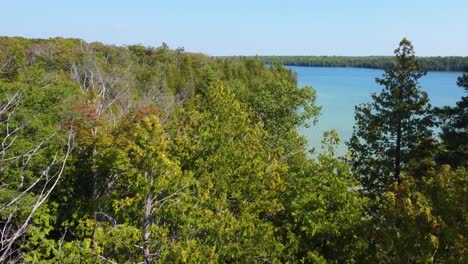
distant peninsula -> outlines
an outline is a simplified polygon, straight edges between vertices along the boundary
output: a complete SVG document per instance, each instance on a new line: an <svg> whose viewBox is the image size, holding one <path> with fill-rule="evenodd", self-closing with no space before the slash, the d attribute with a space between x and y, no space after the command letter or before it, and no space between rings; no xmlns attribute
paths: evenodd
<svg viewBox="0 0 468 264"><path fill-rule="evenodd" d="M265 63L270 64L280 60L284 65L295 66L331 67L353 67L379 69L389 69L393 64L393 57L387 56L259 56L257 57ZM428 71L468 71L468 57L456 56L443 57L437 56L439 57L418 57L417 59L423 68Z"/></svg>

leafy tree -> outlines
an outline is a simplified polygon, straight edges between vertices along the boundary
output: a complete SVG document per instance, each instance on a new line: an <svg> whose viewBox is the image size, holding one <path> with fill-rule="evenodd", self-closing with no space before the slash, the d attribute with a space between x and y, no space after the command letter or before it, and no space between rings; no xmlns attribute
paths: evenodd
<svg viewBox="0 0 468 264"><path fill-rule="evenodd" d="M24 253L40 245L44 236L52 230L55 217L54 205L49 203L49 198L61 179L72 148L73 133L68 134L68 139L61 137L67 135L57 128L56 118L60 115L60 106L50 92L57 92L53 88L47 91L41 90L34 86L27 87L24 83L11 84L0 81L0 202L0 262L13 262L25 260Z"/></svg>
<svg viewBox="0 0 468 264"><path fill-rule="evenodd" d="M110 175L114 175L114 181L108 185L107 197L103 197L104 202L111 203L111 207L108 212L100 212L102 220L110 223L112 227L105 225L99 229L102 234L97 240L103 256L121 262L134 258L142 260L146 263L152 263L164 254L164 249L171 241L171 230L178 217L171 215L177 207L181 206L180 201L190 183L188 177L183 176L177 161L169 157L166 135L160 122L156 110L149 108L145 108L129 116L115 132L114 144L104 152L103 157L105 162L110 162ZM117 247L114 241L107 239L111 234L116 240L124 240L128 242ZM141 254L123 254L119 251L133 252L141 248ZM117 232L125 228L126 232ZM131 241L135 238L139 239L135 241Z"/></svg>
<svg viewBox="0 0 468 264"><path fill-rule="evenodd" d="M269 136L235 98L231 89L218 82L214 82L208 88L205 95L198 95L187 110L181 111L173 122L171 136L174 137L172 155L179 157L182 170L193 175L194 183L190 188L191 192L183 215L179 216L180 224L179 239L173 242L167 261L176 262L187 262L190 255L190 262L254 262L259 261L274 262L278 260L282 244L275 238L274 227L270 220L282 208L277 199L277 192L284 190L283 178L285 171L284 165L279 164L274 150L269 149L266 143Z"/></svg>
<svg viewBox="0 0 468 264"><path fill-rule="evenodd" d="M371 241L371 245L366 262L383 261L389 263L463 263L467 256L468 232L466 228L468 212L466 208L467 198L467 174L464 169L452 170L450 166L444 165L429 172L416 183L414 177L405 177L400 184L395 183L391 185L388 191L383 197L383 201L379 207Z"/></svg>
<svg viewBox="0 0 468 264"><path fill-rule="evenodd" d="M279 64L274 64L255 87L249 90L245 100L252 108L268 132L272 135L276 142L274 142L276 146L284 146L285 142L281 142L283 137L299 126L303 125L308 126L311 119L315 123L320 109L321 108L315 105L316 95L315 91L310 87L298 88L295 78L290 71Z"/></svg>
<svg viewBox="0 0 468 264"><path fill-rule="evenodd" d="M349 166L345 162L337 160L334 156L335 146L340 141L336 131L327 131L322 142L325 151L318 156L317 160L309 159L302 164L301 172L290 175L287 179L286 191L282 199L285 209L278 224L281 229L280 235L285 238L285 248L284 259L293 262L299 261L311 263L357 262L368 246L362 230L365 224L369 224L369 219L364 216L364 211L369 201L361 195L357 187L358 183L352 176Z"/></svg>
<svg viewBox="0 0 468 264"><path fill-rule="evenodd" d="M416 189L414 179L410 178L403 178L400 184L395 183L390 186L389 190L383 197L377 213L376 226L371 243L373 252L368 254L370 259L375 258L386 263L433 263L433 255L438 251L439 243L437 236L437 231L440 224L439 220L431 211L431 206L430 202L425 195Z"/></svg>
<svg viewBox="0 0 468 264"><path fill-rule="evenodd" d="M419 151L418 146L431 138L431 127L433 122L429 112L430 106L427 94L419 88L418 81L425 73L416 60L413 47L407 39L403 39L395 52L395 63L393 68L386 70L382 78L377 78L376 82L384 87L379 94L372 94L372 102L366 103L356 106L355 115L356 123L352 137L348 143L351 157L351 163L356 174L360 179L365 191L373 195L383 194L387 185L394 181L399 182L402 169L406 169L409 161Z"/></svg>

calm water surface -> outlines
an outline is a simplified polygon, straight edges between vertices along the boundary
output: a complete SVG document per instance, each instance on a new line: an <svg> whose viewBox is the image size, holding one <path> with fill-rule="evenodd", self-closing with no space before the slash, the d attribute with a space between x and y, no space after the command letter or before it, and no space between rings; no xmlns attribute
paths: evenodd
<svg viewBox="0 0 468 264"><path fill-rule="evenodd" d="M317 150L320 150L320 142L322 138L323 132L332 129L336 129L340 136L341 142L338 148L338 154L344 154L347 150L344 142L348 140L351 136L354 123L354 106L367 101L371 100L370 93L381 91L381 86L375 83L375 78L382 76L383 70L357 68L317 67L311 67L289 66L289 68L298 73L298 83L300 87L308 85L313 87L317 92L317 104L322 106L322 109L318 124L309 128L299 128L300 132L309 140L309 145ZM428 72L428 74L420 79L420 87L427 92L432 106L454 105L463 95L463 90L456 85L457 78L463 74L460 72Z"/></svg>

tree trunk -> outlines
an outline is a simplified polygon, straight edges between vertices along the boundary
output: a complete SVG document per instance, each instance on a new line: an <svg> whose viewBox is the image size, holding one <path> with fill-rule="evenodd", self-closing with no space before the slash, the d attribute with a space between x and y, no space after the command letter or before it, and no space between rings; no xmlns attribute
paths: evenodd
<svg viewBox="0 0 468 264"><path fill-rule="evenodd" d="M98 209L98 203L97 205L98 195L97 187L98 183L98 172L96 166L96 161L97 149L96 145L93 146L92 157L92 202L93 218L95 222L98 222L98 213L97 215ZM92 238L92 247L93 249L97 248L96 232L96 228L94 228Z"/></svg>
<svg viewBox="0 0 468 264"><path fill-rule="evenodd" d="M153 207L153 198L151 193L149 192L146 196L144 208L145 212L144 217L143 228L144 226L143 243L143 249L144 263L147 264L151 263L150 258L150 243L149 239L151 234L150 228L151 222L151 214ZM145 176L147 176L147 172L145 172Z"/></svg>
<svg viewBox="0 0 468 264"><path fill-rule="evenodd" d="M92 158L91 156L92 162L92 206L95 221L98 221L97 214L99 207L98 202L99 194L98 189L98 185L99 173L97 168L96 159L98 152L97 148L96 143L94 143L92 153ZM98 129L97 127L93 127L92 130L92 135L96 140Z"/></svg>
<svg viewBox="0 0 468 264"><path fill-rule="evenodd" d="M401 166L401 139L402 135L401 126L402 120L400 119L397 124L397 134L395 152L395 161L394 174L394 178L396 182L400 183L401 179L400 180Z"/></svg>

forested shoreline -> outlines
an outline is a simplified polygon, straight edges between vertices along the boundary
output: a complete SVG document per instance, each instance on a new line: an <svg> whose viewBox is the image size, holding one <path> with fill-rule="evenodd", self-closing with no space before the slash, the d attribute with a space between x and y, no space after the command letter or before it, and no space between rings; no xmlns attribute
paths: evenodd
<svg viewBox="0 0 468 264"><path fill-rule="evenodd" d="M378 69L388 69L392 67L393 63L393 57L389 56L257 56L265 63L270 64L279 61L288 66L302 66L325 67L352 67ZM418 62L419 62L424 70L429 71L465 71L468 67L468 57L463 57L450 56L446 57L417 57Z"/></svg>
<svg viewBox="0 0 468 264"><path fill-rule="evenodd" d="M296 130L301 126L312 126L319 119L320 107L316 103L316 93L312 87L298 87L295 73L274 59L266 67L264 58L217 58L170 48L164 43L159 47L105 45L98 42L87 43L79 39L33 39L0 36L0 262L43 263L464 263L468 253L468 187L467 97L461 98L457 105L431 109L427 96L418 85L418 79L425 74L415 57L411 43L404 39L390 60L393 65L376 81L383 86L381 93L372 95L373 101L356 106L356 124L347 157L337 157L334 150L340 136L334 130L324 133L322 143L311 153L306 141ZM463 75L456 81L461 89L468 89L468 75ZM457 59L450 67L461 67Z"/></svg>

